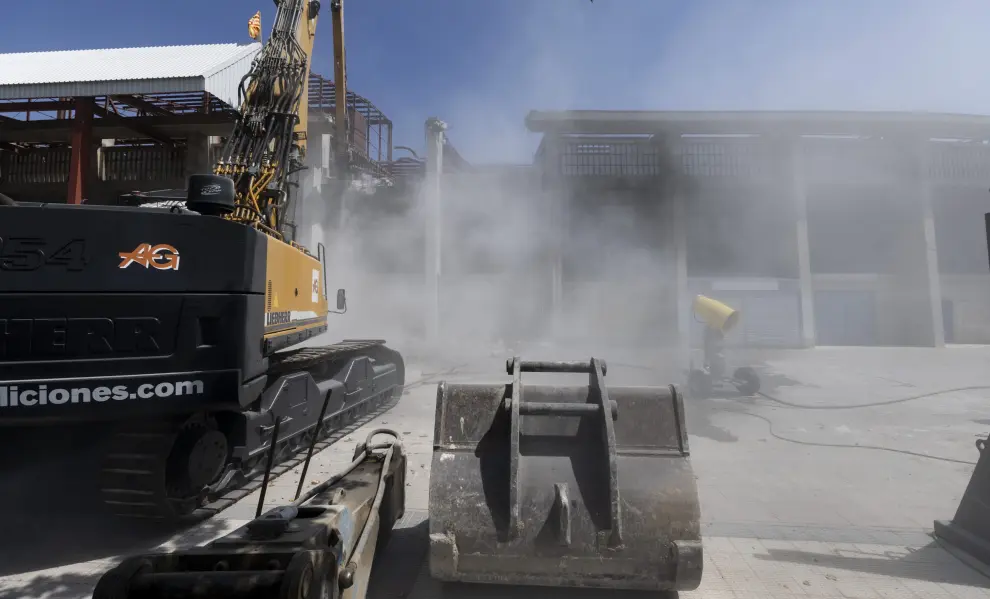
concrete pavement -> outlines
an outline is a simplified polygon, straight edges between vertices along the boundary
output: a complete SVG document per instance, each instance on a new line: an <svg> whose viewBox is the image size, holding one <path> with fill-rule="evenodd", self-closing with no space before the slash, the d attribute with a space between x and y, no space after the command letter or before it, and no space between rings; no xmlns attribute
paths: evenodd
<svg viewBox="0 0 990 599"><path fill-rule="evenodd" d="M767 397L691 400L687 408L693 462L701 496L706 555L705 574L700 590L680 595L685 598L906 598L990 597L990 581L936 546L929 535L934 518L951 518L977 458L973 442L990 428L989 389L950 390L990 384L990 347L952 347L943 349L873 348L830 348L751 355L763 378ZM424 597L620 597L624 593L580 593L570 590L461 586L442 587L430 579L424 564L435 387L431 384L410 391L397 406L315 457L306 484L326 478L349 461L355 445L371 427L386 426L401 431L409 458L407 513L373 574L373 598ZM98 576L116 560L114 555L97 559L9 574L0 579L0 597L87 597ZM607 380L615 384L665 384L675 373L648 370L663 362L662 357L624 356L614 352L602 355L610 363ZM257 495L252 494L211 521L166 541L169 546L201 543L247 521L253 514ZM502 355L472 360L447 380L506 380ZM274 482L268 492L268 506L291 498L299 473L291 471ZM410 365L409 381L418 377L417 371L439 371L448 364ZM523 354L533 358L573 358L541 352ZM85 545L94 539L69 537L65 545ZM2 555L19 550L2 543ZM936 392L924 398L898 400Z"/></svg>

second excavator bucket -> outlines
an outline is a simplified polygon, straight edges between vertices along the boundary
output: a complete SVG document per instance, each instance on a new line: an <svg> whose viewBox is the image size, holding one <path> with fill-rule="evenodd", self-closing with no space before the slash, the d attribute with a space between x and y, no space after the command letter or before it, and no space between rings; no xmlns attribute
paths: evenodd
<svg viewBox="0 0 990 599"><path fill-rule="evenodd" d="M606 363L595 358L587 362L531 362L513 358L506 365L513 382L498 384L440 384L438 388L429 503L429 563L432 576L443 581L651 590L694 590L700 585L703 565L699 498L689 455L683 402L675 387L605 387ZM523 384L522 372L586 373L589 384L569 386Z"/></svg>
<svg viewBox="0 0 990 599"><path fill-rule="evenodd" d="M985 568L990 567L990 452L987 448L990 442L989 438L977 440L976 447L979 453L979 458L952 520L934 522L934 531L936 538L948 545L951 551L965 554L967 561L977 560Z"/></svg>

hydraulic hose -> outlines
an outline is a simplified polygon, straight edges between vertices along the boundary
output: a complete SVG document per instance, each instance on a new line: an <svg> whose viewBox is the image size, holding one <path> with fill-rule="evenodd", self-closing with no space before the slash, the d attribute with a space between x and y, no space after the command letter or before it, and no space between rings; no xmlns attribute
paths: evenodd
<svg viewBox="0 0 990 599"><path fill-rule="evenodd" d="M809 410L845 410L878 407L908 402L956 392L990 389L990 385L972 385L934 391L891 400L854 404L826 405L815 405L789 402L763 392L756 393L767 400L789 408ZM740 414L763 420L769 427L768 431L771 436L780 441L800 445L831 448L866 449L893 453L940 461L965 465L975 465L974 462L881 446L855 444L814 442L791 438L780 435L774 430L772 420L762 415L744 411L734 411L730 413ZM614 363L617 365L639 370L656 371L655 368L643 365L624 363Z"/></svg>
<svg viewBox="0 0 990 599"><path fill-rule="evenodd" d="M822 405L814 405L789 402L759 391L760 396L772 402L792 408L811 410L843 410L874 407L891 405L913 401L956 392L990 389L990 385L974 385L945 389L930 392L896 399L856 404Z"/></svg>
<svg viewBox="0 0 990 599"><path fill-rule="evenodd" d="M370 452L379 449L389 449L387 457L391 455L391 451L394 444L399 438L399 434L393 430L387 429L374 429L368 436L365 443L362 447L362 451L356 455L354 460L350 463L341 471L324 481L313 487L296 499L291 505L298 507L313 497L321 493L349 474L361 464L368 456ZM371 438L378 434L390 434L395 438L392 442L373 445L369 444ZM383 477L385 470L383 467Z"/></svg>

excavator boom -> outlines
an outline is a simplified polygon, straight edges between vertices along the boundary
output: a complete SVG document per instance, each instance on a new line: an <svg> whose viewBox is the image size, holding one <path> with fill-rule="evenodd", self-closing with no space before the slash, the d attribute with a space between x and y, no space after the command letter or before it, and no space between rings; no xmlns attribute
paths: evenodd
<svg viewBox="0 0 990 599"><path fill-rule="evenodd" d="M320 5L319 0L282 0L278 6L271 34L239 85L240 115L214 166L214 173L234 179L236 196L232 219L256 227L278 239L283 239L283 220L289 205L289 176L301 169L306 147L308 106L307 98L310 67Z"/></svg>

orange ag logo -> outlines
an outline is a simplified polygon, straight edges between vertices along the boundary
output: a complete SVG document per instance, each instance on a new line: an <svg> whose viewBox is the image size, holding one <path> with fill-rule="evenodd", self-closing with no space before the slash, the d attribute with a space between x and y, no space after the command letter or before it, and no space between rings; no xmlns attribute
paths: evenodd
<svg viewBox="0 0 990 599"><path fill-rule="evenodd" d="M119 265L119 269L126 269L132 264L138 264L146 268L150 267L159 270L179 270L179 253L177 249L167 244L152 245L147 243L143 243L131 252L120 252L119 256L122 260Z"/></svg>

